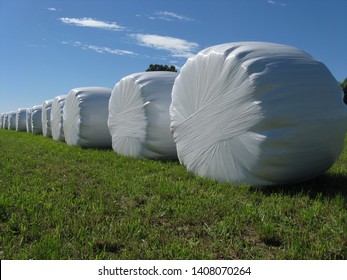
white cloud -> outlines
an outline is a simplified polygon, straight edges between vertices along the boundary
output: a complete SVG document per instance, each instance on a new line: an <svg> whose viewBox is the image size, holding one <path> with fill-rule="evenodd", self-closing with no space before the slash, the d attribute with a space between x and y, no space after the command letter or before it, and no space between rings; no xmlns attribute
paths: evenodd
<svg viewBox="0 0 347 280"><path fill-rule="evenodd" d="M117 49L113 49L106 47L102 47L94 45L82 44L82 43L78 41L70 43L65 41L64 41L60 43L67 45L69 44L74 46L75 47L79 47L85 50L90 50L94 51L98 53L105 53L119 55L137 55L137 53L133 52L133 51Z"/></svg>
<svg viewBox="0 0 347 280"><path fill-rule="evenodd" d="M118 49L113 49L106 47L101 47L92 45L88 45L87 48L88 49L95 51L99 53L106 53L120 55L137 55L136 53L131 51Z"/></svg>
<svg viewBox="0 0 347 280"><path fill-rule="evenodd" d="M164 36L149 34L131 34L130 36L135 39L136 39L139 45L149 47L160 50L164 50L170 52L173 57L189 58L194 55L194 53L199 46L196 42L191 42L181 39L172 37Z"/></svg>
<svg viewBox="0 0 347 280"><path fill-rule="evenodd" d="M57 11L57 9L55 8L51 7L46 9L50 10L48 11Z"/></svg>
<svg viewBox="0 0 347 280"><path fill-rule="evenodd" d="M70 24L83 27L88 27L104 29L117 31L121 31L125 29L124 27L120 26L115 22L109 22L101 21L90 18L60 18L60 19L63 23Z"/></svg>
<svg viewBox="0 0 347 280"><path fill-rule="evenodd" d="M271 0L269 0L266 2L272 5L275 5L284 7L288 5L286 3L282 3Z"/></svg>
<svg viewBox="0 0 347 280"><path fill-rule="evenodd" d="M175 13L166 11L157 11L159 12L155 12L154 16L148 16L148 18L153 19L159 19L169 21L192 21L194 20L190 18L185 16L179 15Z"/></svg>

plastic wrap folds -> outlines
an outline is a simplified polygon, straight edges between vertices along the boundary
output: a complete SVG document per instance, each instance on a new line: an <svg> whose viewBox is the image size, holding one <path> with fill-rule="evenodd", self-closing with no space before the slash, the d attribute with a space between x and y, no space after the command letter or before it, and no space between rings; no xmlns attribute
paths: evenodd
<svg viewBox="0 0 347 280"><path fill-rule="evenodd" d="M176 148L170 129L170 122L169 109L171 102L171 92L174 81L177 76L176 72L162 72L152 72L136 73L123 78L115 85L110 99L109 108L108 126L112 137L112 146L114 151L120 154L135 157L154 158L152 159L164 158L168 159L177 158Z"/></svg>
<svg viewBox="0 0 347 280"><path fill-rule="evenodd" d="M214 46L204 50L186 62L175 82L172 93L172 103L170 108L171 128L176 143L179 160L191 171L202 176L222 181L260 185L282 184L304 181L321 174L333 165L343 149L347 122L347 112L343 100L343 93L337 82L325 65L304 52L293 47L277 44L257 42L240 42Z"/></svg>
<svg viewBox="0 0 347 280"><path fill-rule="evenodd" d="M26 131L26 109L19 109L17 110L16 119L16 131Z"/></svg>
<svg viewBox="0 0 347 280"><path fill-rule="evenodd" d="M2 128L4 129L8 129L8 113L4 113L3 119L3 123L2 126L3 124Z"/></svg>
<svg viewBox="0 0 347 280"><path fill-rule="evenodd" d="M8 114L8 129L11 130L16 130L16 118L17 112L15 111L10 111Z"/></svg>
<svg viewBox="0 0 347 280"><path fill-rule="evenodd" d="M111 94L111 89L99 87L85 87L83 88L78 88L72 89L66 98L63 113L63 123L65 140L68 145L75 145L85 147L111 147L112 145L111 137L107 126L108 110L108 105Z"/></svg>
<svg viewBox="0 0 347 280"><path fill-rule="evenodd" d="M58 96L54 98L52 105L51 112L51 126L52 138L57 141L65 141L64 131L63 126L63 109L65 104L65 100L67 96L68 95L61 95L63 96Z"/></svg>
<svg viewBox="0 0 347 280"><path fill-rule="evenodd" d="M31 118L32 108L27 108L26 111L26 130L28 133L32 133L32 132Z"/></svg>
<svg viewBox="0 0 347 280"><path fill-rule="evenodd" d="M53 100L45 100L42 107L42 128L43 136L48 137L52 137L51 124L51 111Z"/></svg>
<svg viewBox="0 0 347 280"><path fill-rule="evenodd" d="M31 128L32 134L39 135L37 134L42 134L42 105L37 105L32 108L31 117Z"/></svg>

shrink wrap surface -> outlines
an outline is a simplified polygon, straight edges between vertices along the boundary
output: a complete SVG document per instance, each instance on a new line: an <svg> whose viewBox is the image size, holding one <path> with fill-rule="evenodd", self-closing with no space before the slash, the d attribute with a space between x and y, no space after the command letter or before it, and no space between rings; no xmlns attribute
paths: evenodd
<svg viewBox="0 0 347 280"><path fill-rule="evenodd" d="M16 130L16 117L17 113L16 111L12 111L8 113L8 129L11 130Z"/></svg>
<svg viewBox="0 0 347 280"><path fill-rule="evenodd" d="M31 117L31 128L32 134L33 134L37 135L42 134L42 105L37 105L32 108Z"/></svg>
<svg viewBox="0 0 347 280"><path fill-rule="evenodd" d="M107 125L108 111L108 105L111 93L111 89L100 87L83 87L81 88L76 88L71 90L66 98L63 113L63 124L65 140L68 145L75 145L85 147L112 147L112 141Z"/></svg>
<svg viewBox="0 0 347 280"><path fill-rule="evenodd" d="M63 126L63 110L65 102L67 95L61 95L63 96L58 96L54 98L54 100L52 104L51 113L51 124L52 138L57 141L65 141L64 131Z"/></svg>
<svg viewBox="0 0 347 280"><path fill-rule="evenodd" d="M51 111L53 100L53 99L49 100L44 101L42 108L42 132L45 137L52 137L51 124Z"/></svg>
<svg viewBox="0 0 347 280"><path fill-rule="evenodd" d="M16 119L16 131L26 131L26 111L27 109L20 108L17 110Z"/></svg>
<svg viewBox="0 0 347 280"><path fill-rule="evenodd" d="M157 71L151 72L136 73L123 78L115 85L110 99L109 108L108 126L112 137L112 144L114 151L120 154L135 157L139 157L157 159L168 159L177 158L176 148L170 129L170 124L169 107L171 103L171 92L174 81L177 76L176 72L166 72Z"/></svg>
<svg viewBox="0 0 347 280"><path fill-rule="evenodd" d="M343 93L337 82L325 65L304 52L293 47L271 43L255 42L238 42L213 46L204 50L186 62L175 82L172 93L172 103L170 108L171 128L177 148L179 160L191 171L202 176L234 183L248 183L254 185L264 185L294 183L310 179L321 174L331 167L343 150L347 119L346 107L343 103Z"/></svg>
<svg viewBox="0 0 347 280"><path fill-rule="evenodd" d="M1 128L5 129L8 129L8 113L4 113L3 120L3 127Z"/></svg>
<svg viewBox="0 0 347 280"><path fill-rule="evenodd" d="M26 130L28 133L32 133L32 132L31 118L32 108L27 108L26 111Z"/></svg>

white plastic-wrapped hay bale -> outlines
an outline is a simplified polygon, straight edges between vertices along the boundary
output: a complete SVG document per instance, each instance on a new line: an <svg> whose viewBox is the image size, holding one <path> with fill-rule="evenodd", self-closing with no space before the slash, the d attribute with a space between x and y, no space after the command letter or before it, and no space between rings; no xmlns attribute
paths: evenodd
<svg viewBox="0 0 347 280"><path fill-rule="evenodd" d="M26 130L28 133L32 133L32 132L31 118L32 108L27 108L26 111Z"/></svg>
<svg viewBox="0 0 347 280"><path fill-rule="evenodd" d="M187 61L176 80L173 88L170 112L172 121L171 127L177 147L179 160L191 171L202 176L222 181L263 185L292 183L307 180L321 174L331 167L343 149L347 120L346 108L342 100L343 94L337 82L325 65L303 52L293 47L278 44L255 42L241 42L214 46L206 49Z"/></svg>
<svg viewBox="0 0 347 280"><path fill-rule="evenodd" d="M7 113L3 113L2 112L1 117L0 129L4 129L5 115Z"/></svg>
<svg viewBox="0 0 347 280"><path fill-rule="evenodd" d="M113 150L120 154L135 157L140 157L156 159L160 158L164 158L168 159L177 158L176 146L170 131L170 120L169 109L171 102L171 93L174 81L177 76L176 72L145 72L143 73L136 73L123 78L115 85L110 99L108 124L112 139Z"/></svg>
<svg viewBox="0 0 347 280"><path fill-rule="evenodd" d="M8 129L11 130L16 130L16 116L17 112L15 111L10 111L8 114Z"/></svg>
<svg viewBox="0 0 347 280"><path fill-rule="evenodd" d="M39 135L37 134L42 134L42 105L37 105L32 108L31 117L31 128L32 134Z"/></svg>
<svg viewBox="0 0 347 280"><path fill-rule="evenodd" d="M18 110L17 108L16 121L16 131L26 131L26 109L20 108Z"/></svg>
<svg viewBox="0 0 347 280"><path fill-rule="evenodd" d="M51 124L52 138L57 141L64 141L65 139L64 135L63 122L63 110L65 102L67 95L61 95L63 96L58 96L54 98L54 100L52 104L51 115Z"/></svg>
<svg viewBox="0 0 347 280"><path fill-rule="evenodd" d="M83 147L112 147L112 141L107 125L108 111L108 105L111 93L111 89L100 87L84 87L82 88L76 88L71 90L66 98L63 113L63 124L65 140L68 145L75 145Z"/></svg>
<svg viewBox="0 0 347 280"><path fill-rule="evenodd" d="M52 137L51 124L51 111L53 100L53 99L49 100L44 101L42 108L42 130L43 136L48 137Z"/></svg>
<svg viewBox="0 0 347 280"><path fill-rule="evenodd" d="M2 128L4 129L8 129L8 113L4 113L3 120L3 124Z"/></svg>

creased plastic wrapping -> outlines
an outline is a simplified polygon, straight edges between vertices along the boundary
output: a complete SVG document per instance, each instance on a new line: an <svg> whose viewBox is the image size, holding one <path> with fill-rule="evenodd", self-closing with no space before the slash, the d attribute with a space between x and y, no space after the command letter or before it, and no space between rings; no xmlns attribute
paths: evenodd
<svg viewBox="0 0 347 280"><path fill-rule="evenodd" d="M2 113L1 120L1 124L0 128L2 129L6 129L8 128L8 124L7 119L8 121L8 117L7 113Z"/></svg>
<svg viewBox="0 0 347 280"><path fill-rule="evenodd" d="M3 124L2 128L4 129L8 129L8 113L4 113L3 120Z"/></svg>
<svg viewBox="0 0 347 280"><path fill-rule="evenodd" d="M157 159L168 159L177 158L176 148L170 129L170 124L169 107L171 103L171 92L174 81L177 76L176 72L146 72L142 73L136 73L123 78L115 85L110 99L108 124L112 139L112 146L114 151L120 154L135 157L139 157Z"/></svg>
<svg viewBox="0 0 347 280"><path fill-rule="evenodd" d="M16 117L17 113L16 111L12 111L8 113L8 129L11 130L16 130Z"/></svg>
<svg viewBox="0 0 347 280"><path fill-rule="evenodd" d="M57 141L65 141L64 131L63 126L63 109L65 104L65 100L67 96L68 95L61 95L63 96L58 96L54 98L54 100L52 104L51 113L51 126L52 138Z"/></svg>
<svg viewBox="0 0 347 280"><path fill-rule="evenodd" d="M75 145L85 147L112 147L112 141L107 125L108 111L108 105L111 94L111 89L99 87L86 87L82 88L72 89L66 98L63 113L63 123L65 140L68 145Z"/></svg>
<svg viewBox="0 0 347 280"><path fill-rule="evenodd" d="M241 42L214 46L206 49L187 61L176 80L172 92L172 103L170 108L171 128L176 143L179 160L191 171L202 176L234 183L248 183L254 185L264 185L293 183L307 180L321 174L331 167L343 150L347 121L347 112L344 104L342 91L337 82L325 65L298 49L288 46L270 43L248 42Z"/></svg>
<svg viewBox="0 0 347 280"><path fill-rule="evenodd" d="M28 133L32 133L32 132L31 118L32 108L27 108L26 111L26 130Z"/></svg>
<svg viewBox="0 0 347 280"><path fill-rule="evenodd" d="M49 100L44 101L42 108L42 128L43 136L48 137L52 137L51 124L51 111L53 100L53 99Z"/></svg>
<svg viewBox="0 0 347 280"><path fill-rule="evenodd" d="M17 110L16 117L16 131L26 131L26 109L20 108Z"/></svg>
<svg viewBox="0 0 347 280"><path fill-rule="evenodd" d="M32 134L33 134L37 135L42 134L42 105L37 105L32 108L31 117L31 128Z"/></svg>

